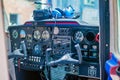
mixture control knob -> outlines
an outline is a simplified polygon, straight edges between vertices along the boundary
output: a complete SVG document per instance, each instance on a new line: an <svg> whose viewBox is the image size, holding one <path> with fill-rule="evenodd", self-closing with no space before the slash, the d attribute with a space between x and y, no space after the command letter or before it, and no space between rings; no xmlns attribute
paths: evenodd
<svg viewBox="0 0 120 80"><path fill-rule="evenodd" d="M44 67L41 66L38 68L42 69Z"/></svg>
<svg viewBox="0 0 120 80"><path fill-rule="evenodd" d="M20 64L25 64L22 62L20 62Z"/></svg>

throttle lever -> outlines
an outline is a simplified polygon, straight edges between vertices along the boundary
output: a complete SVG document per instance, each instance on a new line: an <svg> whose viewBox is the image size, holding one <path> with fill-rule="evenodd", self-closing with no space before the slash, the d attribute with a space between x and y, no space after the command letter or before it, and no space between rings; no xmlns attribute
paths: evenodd
<svg viewBox="0 0 120 80"><path fill-rule="evenodd" d="M53 48L47 48L45 54L46 54L45 58L46 56L46 64L45 62L46 66L45 66L47 71L45 72L46 74L45 73L47 80L49 80L51 75L50 74L50 66L49 68L48 64L50 60L49 61L50 57L50 53L52 49Z"/></svg>
<svg viewBox="0 0 120 80"><path fill-rule="evenodd" d="M79 44L76 44L75 47L76 48L79 60L79 64L83 63L82 62L82 56L81 49Z"/></svg>

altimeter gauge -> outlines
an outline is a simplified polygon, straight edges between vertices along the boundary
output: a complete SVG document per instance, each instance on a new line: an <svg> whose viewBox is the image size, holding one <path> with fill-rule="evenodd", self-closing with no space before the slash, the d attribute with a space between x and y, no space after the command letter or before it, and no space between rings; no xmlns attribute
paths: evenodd
<svg viewBox="0 0 120 80"><path fill-rule="evenodd" d="M46 41L47 40L49 40L50 36L49 31L46 30L42 32L42 39Z"/></svg>

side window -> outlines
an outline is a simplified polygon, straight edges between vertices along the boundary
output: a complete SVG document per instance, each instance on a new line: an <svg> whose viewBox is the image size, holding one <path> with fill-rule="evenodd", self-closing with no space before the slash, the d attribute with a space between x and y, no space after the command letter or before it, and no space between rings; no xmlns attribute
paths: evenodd
<svg viewBox="0 0 120 80"><path fill-rule="evenodd" d="M75 11L75 13L79 13L80 14L80 18L77 19L80 21L81 21L85 22L89 24L95 25L99 25L99 0L77 0L77 2L76 4L74 0L52 0L52 4L55 4L51 6L54 8L52 9L59 8L65 10L63 9L69 5L71 5Z"/></svg>
<svg viewBox="0 0 120 80"><path fill-rule="evenodd" d="M94 6L95 0L84 0L84 4L87 5L89 5Z"/></svg>
<svg viewBox="0 0 120 80"><path fill-rule="evenodd" d="M10 24L13 25L17 25L18 23L18 18L19 20L18 15L19 14L10 14Z"/></svg>

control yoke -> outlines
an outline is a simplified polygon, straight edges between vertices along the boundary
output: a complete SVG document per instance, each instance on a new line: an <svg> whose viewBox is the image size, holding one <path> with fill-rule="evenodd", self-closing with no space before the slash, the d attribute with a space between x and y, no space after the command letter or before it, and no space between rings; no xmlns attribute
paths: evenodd
<svg viewBox="0 0 120 80"><path fill-rule="evenodd" d="M67 53L59 59L54 61L48 62L49 60L48 61L48 56L50 56L50 49L47 49L46 52L46 62L48 66L54 66L58 65L62 64L60 65L65 64L81 64L82 62L82 57L81 50L79 44L76 44L75 47L77 51L78 56L78 60L71 58L71 57L73 53Z"/></svg>
<svg viewBox="0 0 120 80"><path fill-rule="evenodd" d="M21 46L20 47L23 51L24 55L24 59L27 59L27 53L26 46L24 41L21 41Z"/></svg>
<svg viewBox="0 0 120 80"><path fill-rule="evenodd" d="M50 63L49 62L50 57L49 59L50 56L50 53L52 49L50 48L49 47L46 51L46 64Z"/></svg>
<svg viewBox="0 0 120 80"><path fill-rule="evenodd" d="M79 44L76 44L75 47L78 55L79 63L80 65L82 62L82 54L81 49Z"/></svg>
<svg viewBox="0 0 120 80"><path fill-rule="evenodd" d="M24 41L22 41L21 44L20 49L17 49L12 52L13 53L8 54L8 59L15 58L19 57L18 58L24 57L26 60L27 56L27 53L26 46ZM23 53L20 52L23 51Z"/></svg>
<svg viewBox="0 0 120 80"><path fill-rule="evenodd" d="M24 57L24 54L21 53L21 49L17 49L12 52L13 53L8 54L8 59L19 57Z"/></svg>

